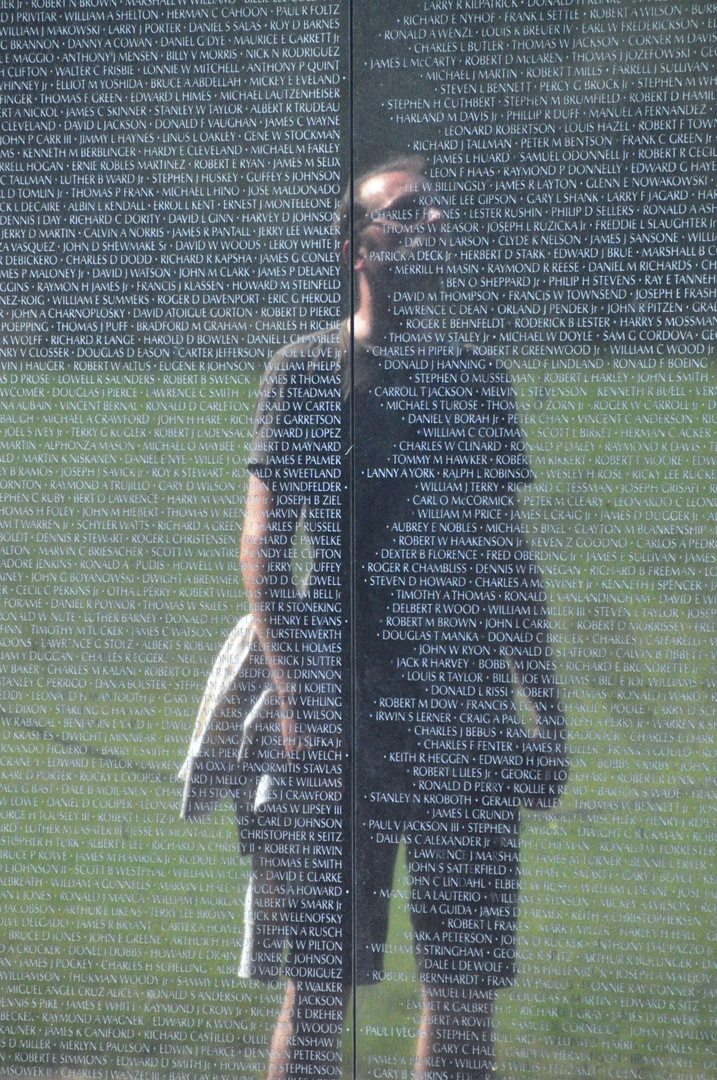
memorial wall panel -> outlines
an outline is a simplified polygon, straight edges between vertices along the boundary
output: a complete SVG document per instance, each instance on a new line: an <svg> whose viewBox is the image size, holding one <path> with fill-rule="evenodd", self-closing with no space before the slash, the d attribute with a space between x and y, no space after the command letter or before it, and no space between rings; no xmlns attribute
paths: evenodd
<svg viewBox="0 0 717 1080"><path fill-rule="evenodd" d="M0 825L5 900L0 918L0 1077L167 1080L257 1076L440 1080L617 1078L707 1080L716 1070L710 995L714 956L715 363L717 268L715 105L717 3L470 0L203 3L0 0L0 707L4 728ZM205 729L177 780L201 703Z"/></svg>

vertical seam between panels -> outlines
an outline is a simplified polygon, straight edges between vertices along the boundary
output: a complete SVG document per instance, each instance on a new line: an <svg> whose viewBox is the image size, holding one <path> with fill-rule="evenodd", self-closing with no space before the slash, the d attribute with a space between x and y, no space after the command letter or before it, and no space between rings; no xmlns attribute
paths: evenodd
<svg viewBox="0 0 717 1080"><path fill-rule="evenodd" d="M350 749L351 758L350 763L350 901L352 1000L351 1012L352 1026L352 1052L351 1075L355 1078L357 1074L357 1032L356 965L357 960L356 907L356 737L355 620L355 477L355 452L351 449L349 460L349 542L348 546L349 570L349 676L351 681L349 697ZM349 424L349 448L355 448L354 383L354 277L353 272L354 244L354 111L353 0L348 1L348 126L349 148L349 244L347 266L349 302Z"/></svg>

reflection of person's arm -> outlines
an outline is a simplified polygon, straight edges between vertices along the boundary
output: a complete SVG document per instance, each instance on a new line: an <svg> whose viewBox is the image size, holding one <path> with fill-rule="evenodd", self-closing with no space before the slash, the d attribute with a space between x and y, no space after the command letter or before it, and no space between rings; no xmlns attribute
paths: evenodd
<svg viewBox="0 0 717 1080"><path fill-rule="evenodd" d="M511 516L511 534L513 553L513 572L520 582L518 589L526 596L521 609L530 608L528 615L522 614L515 619L511 636L510 652L515 671L539 727L563 715L556 679L542 576L526 540L518 509L514 503Z"/></svg>
<svg viewBox="0 0 717 1080"><path fill-rule="evenodd" d="M537 728L562 726L564 722L550 641L548 613L541 574L525 538L518 508L514 502L509 512L509 535L511 539L512 562L511 576L519 578L518 590L521 594L520 613L514 617L508 650L517 678L530 706Z"/></svg>
<svg viewBox="0 0 717 1080"><path fill-rule="evenodd" d="M272 492L261 480L252 475L249 480L246 510L240 550L240 561L251 612L272 678L279 696L281 725L285 748L288 755L302 747L295 728L295 705L299 688L299 673L295 653L285 651L290 638L282 630L279 617L286 619L292 606L292 599L298 599L292 577L292 544L299 516L276 518L276 501Z"/></svg>
<svg viewBox="0 0 717 1080"><path fill-rule="evenodd" d="M511 575L518 578L521 602L517 607L521 613L514 616L508 652L516 677L530 707L536 725L532 740L534 751L542 757L544 778L553 788L552 795L557 799L564 785L567 766L565 717L560 698L550 640L548 613L541 574L525 538L518 509L514 502L509 511L509 534L511 538L512 560ZM551 792L541 803L548 806L551 801Z"/></svg>

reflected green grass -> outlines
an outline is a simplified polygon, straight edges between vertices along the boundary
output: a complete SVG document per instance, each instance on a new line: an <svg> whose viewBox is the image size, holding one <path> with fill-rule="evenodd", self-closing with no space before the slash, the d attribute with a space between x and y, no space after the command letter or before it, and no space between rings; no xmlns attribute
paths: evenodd
<svg viewBox="0 0 717 1080"><path fill-rule="evenodd" d="M226 372L189 371L183 384L156 370L146 383L90 381L89 386L135 388L130 413L105 395L83 417L60 407L59 376L51 374L20 417L4 400L8 431L0 462L4 512L0 665L4 727L0 821L5 897L0 944L2 1008L12 1014L14 1046L4 1046L2 1069L65 1069L171 1080L262 1075L264 1042L277 1005L277 992L239 983L235 976L247 869L236 853L232 812L227 804L209 822L189 826L178 821L179 786L175 781L211 659L243 606L236 558L249 421L258 372L239 383ZM519 979L499 1000L499 1060L501 1076L573 1080L578 1077L701 1080L715 1074L709 999L713 957L714 894L710 863L714 831L714 491L715 373L708 366L647 368L570 366L556 361L539 370L514 365L513 374L537 482L521 496L526 528L545 576L571 733L572 779L561 805L551 813L524 813ZM355 1028L347 1034L347 1062L356 1039L358 1077L379 1080L382 1068L410 1069L417 1000L405 911L397 901L392 912L389 978L357 995Z"/></svg>

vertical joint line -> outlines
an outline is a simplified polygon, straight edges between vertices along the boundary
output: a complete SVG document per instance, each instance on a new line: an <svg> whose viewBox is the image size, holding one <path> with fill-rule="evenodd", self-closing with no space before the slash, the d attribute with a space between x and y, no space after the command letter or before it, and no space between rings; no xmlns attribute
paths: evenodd
<svg viewBox="0 0 717 1080"><path fill-rule="evenodd" d="M349 591L350 699L350 796L350 855L351 859L350 876L351 890L350 901L352 1000L351 1008L352 1040L351 1076L356 1079L357 1061L356 947L356 891L354 885L356 878L356 745L355 610L355 576L356 572L355 553L355 453L351 452L349 462L349 532L350 586ZM354 384L354 276L353 272L354 254L354 109L353 0L349 0L348 7L347 45L348 53L348 131L349 153L349 242L347 266L349 301L349 406L349 447L355 447Z"/></svg>

